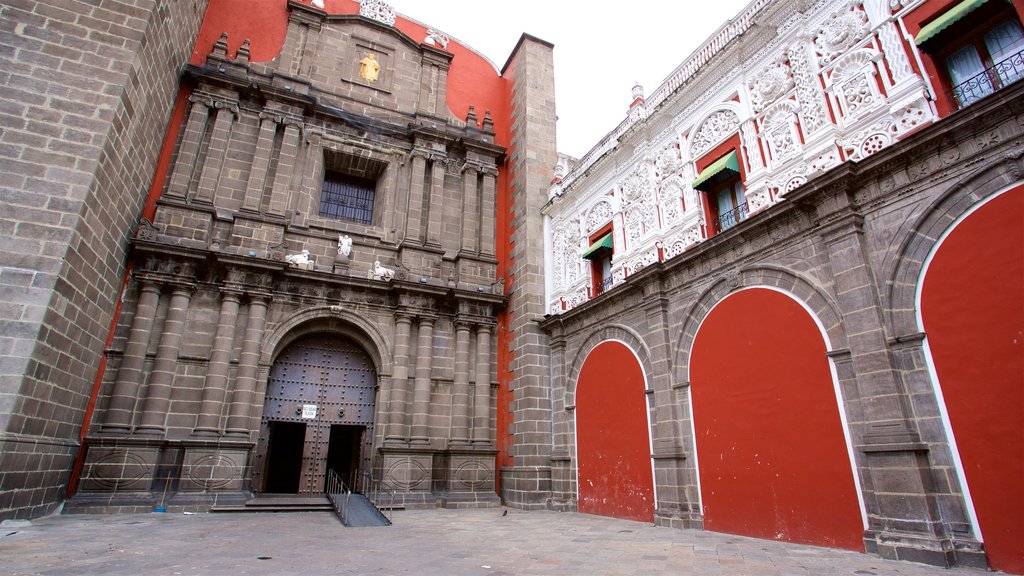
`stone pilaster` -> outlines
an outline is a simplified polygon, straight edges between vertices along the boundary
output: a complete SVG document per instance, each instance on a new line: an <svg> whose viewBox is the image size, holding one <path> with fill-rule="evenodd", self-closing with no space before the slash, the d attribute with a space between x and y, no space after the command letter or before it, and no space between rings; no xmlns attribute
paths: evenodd
<svg viewBox="0 0 1024 576"><path fill-rule="evenodd" d="M412 316L406 312L398 311L395 316L395 339L392 375L392 383L388 400L388 421L385 439L385 443L405 442L408 438L408 428L405 418L407 412L406 407L409 367L409 342L412 320Z"/></svg>
<svg viewBox="0 0 1024 576"><path fill-rule="evenodd" d="M211 353L207 375L205 380L199 413L194 431L195 435L218 435L220 431L220 420L227 388L230 360L235 336L237 315L240 301L238 292L222 290L221 306L218 318L218 324Z"/></svg>
<svg viewBox="0 0 1024 576"><path fill-rule="evenodd" d="M497 171L492 168L484 171L482 181L480 224L480 252L482 256L495 257L495 242L496 226L495 215L497 211L496 194Z"/></svg>
<svg viewBox="0 0 1024 576"><path fill-rule="evenodd" d="M142 280L139 297L122 360L104 419L102 431L129 431L132 424L134 410L143 376L145 358L160 297L160 286L153 282Z"/></svg>
<svg viewBox="0 0 1024 576"><path fill-rule="evenodd" d="M226 432L231 435L246 436L250 433L250 415L256 383L256 376L260 354L260 344L264 330L268 305L266 296L255 296L250 299L249 310L249 317L245 333L234 390L231 397L231 402Z"/></svg>
<svg viewBox="0 0 1024 576"><path fill-rule="evenodd" d="M429 204L426 221L427 235L427 245L438 247L441 246L441 230L443 222L443 214L442 205L444 194L444 185L446 162L443 156L433 156L431 163L431 174L429 192Z"/></svg>
<svg viewBox="0 0 1024 576"><path fill-rule="evenodd" d="M174 169L171 175L169 185L164 197L170 198L185 199L193 173L203 137L207 128L210 107L214 103L208 95L192 94L189 99L191 106L185 128Z"/></svg>
<svg viewBox="0 0 1024 576"><path fill-rule="evenodd" d="M239 113L238 104L230 101L215 101L214 106L216 112L206 158L202 170L197 190L194 199L199 202L208 203L214 203L215 198L231 135L231 128Z"/></svg>
<svg viewBox="0 0 1024 576"><path fill-rule="evenodd" d="M478 251L481 220L480 207L480 193L478 189L478 172L475 166L468 164L463 168L463 208L461 226L461 251L465 253L474 254Z"/></svg>
<svg viewBox="0 0 1024 576"><path fill-rule="evenodd" d="M266 184L266 179L269 168L278 126L277 117L266 113L260 113L260 127L242 209L253 212L259 212Z"/></svg>
<svg viewBox="0 0 1024 576"><path fill-rule="evenodd" d="M135 431L146 433L160 433L164 431L176 369L190 301L194 287L189 285L177 285L173 287L168 309L145 397L140 423Z"/></svg>
<svg viewBox="0 0 1024 576"><path fill-rule="evenodd" d="M277 169L272 187L271 198L268 213L277 216L284 216L289 203L291 191L291 183L299 148L300 128L295 121L286 122L281 148L278 159Z"/></svg>
<svg viewBox="0 0 1024 576"><path fill-rule="evenodd" d="M477 342L476 379L474 389L474 411L472 435L472 441L475 446L490 445L491 441L490 409L491 405L491 373L490 348L491 326L481 323L477 328Z"/></svg>
<svg viewBox="0 0 1024 576"><path fill-rule="evenodd" d="M470 322L464 319L456 319L455 326L455 356L452 401L452 420L450 438L450 445L465 445L469 443L470 435L470 423L469 412L470 408L469 391L469 368L470 362L469 355L471 327Z"/></svg>
<svg viewBox="0 0 1024 576"><path fill-rule="evenodd" d="M433 350L432 349L434 324L436 319L432 316L421 315L418 320L418 336L417 355L412 412L412 426L409 443L417 445L426 445L430 442L427 430L429 417Z"/></svg>
<svg viewBox="0 0 1024 576"><path fill-rule="evenodd" d="M424 241L424 235L423 231L425 223L424 201L427 154L421 150L413 150L412 155L411 182L410 187L406 227L406 238L415 243Z"/></svg>

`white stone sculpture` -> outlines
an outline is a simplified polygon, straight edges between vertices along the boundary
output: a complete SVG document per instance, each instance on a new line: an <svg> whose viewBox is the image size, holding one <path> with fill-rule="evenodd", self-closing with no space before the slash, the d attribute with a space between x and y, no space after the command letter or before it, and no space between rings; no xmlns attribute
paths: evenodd
<svg viewBox="0 0 1024 576"><path fill-rule="evenodd" d="M338 248L338 255L347 259L351 255L352 249L352 238L346 235L339 235Z"/></svg>
<svg viewBox="0 0 1024 576"><path fill-rule="evenodd" d="M321 9L325 9L324 0L312 0L311 4L315 7Z"/></svg>
<svg viewBox="0 0 1024 576"><path fill-rule="evenodd" d="M382 266L379 260L374 262L374 267L371 271L374 276L378 278L386 281L390 281L394 278L395 270Z"/></svg>
<svg viewBox="0 0 1024 576"><path fill-rule="evenodd" d="M290 254L285 257L285 261L294 266L302 268L310 268L314 262L309 259L309 250L303 249L300 253Z"/></svg>

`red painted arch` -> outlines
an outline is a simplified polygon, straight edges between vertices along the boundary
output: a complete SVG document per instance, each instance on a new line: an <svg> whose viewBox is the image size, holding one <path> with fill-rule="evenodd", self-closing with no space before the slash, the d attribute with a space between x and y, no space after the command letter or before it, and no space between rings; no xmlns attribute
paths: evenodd
<svg viewBox="0 0 1024 576"><path fill-rule="evenodd" d="M642 368L632 351L620 342L606 341L594 348L587 357L580 372L576 392L576 422L578 477L578 512L649 522L653 520L654 506L653 477L651 460L645 379Z"/></svg>
<svg viewBox="0 0 1024 576"><path fill-rule="evenodd" d="M1024 514L1024 331L1024 185L993 198L965 218L945 237L932 257L923 280L921 299L922 320L939 383L991 567L1013 573L1024 573L1024 541L1020 536L1020 519Z"/></svg>
<svg viewBox="0 0 1024 576"><path fill-rule="evenodd" d="M864 526L825 344L820 329L808 312L794 299L773 289L753 288L729 295L710 312L695 336L690 363L691 394L705 529L748 536L863 551Z"/></svg>

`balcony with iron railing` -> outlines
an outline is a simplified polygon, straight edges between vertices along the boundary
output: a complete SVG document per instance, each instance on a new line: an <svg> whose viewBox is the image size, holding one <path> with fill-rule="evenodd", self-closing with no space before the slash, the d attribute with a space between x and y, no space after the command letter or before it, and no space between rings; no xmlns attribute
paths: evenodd
<svg viewBox="0 0 1024 576"><path fill-rule="evenodd" d="M957 85L948 93L952 100L956 102L957 108L961 109L990 94L1021 79L1024 75L1024 49L999 62Z"/></svg>
<svg viewBox="0 0 1024 576"><path fill-rule="evenodd" d="M591 290L591 298L595 298L607 291L612 286L613 282L613 277L609 276L599 282L595 282Z"/></svg>
<svg viewBox="0 0 1024 576"><path fill-rule="evenodd" d="M747 203L741 203L733 209L720 215L714 222L715 234L720 233L731 228L740 222L746 219L748 215L748 207Z"/></svg>

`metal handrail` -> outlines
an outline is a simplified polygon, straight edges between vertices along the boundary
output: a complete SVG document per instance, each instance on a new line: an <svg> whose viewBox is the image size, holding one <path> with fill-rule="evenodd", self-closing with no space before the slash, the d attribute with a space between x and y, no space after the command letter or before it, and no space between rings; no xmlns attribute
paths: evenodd
<svg viewBox="0 0 1024 576"><path fill-rule="evenodd" d="M348 508L352 491L341 479L333 469L328 469L325 488L328 496L342 524L347 525L348 521Z"/></svg>
<svg viewBox="0 0 1024 576"><path fill-rule="evenodd" d="M1024 77L1024 51L1020 51L997 63L954 87L947 93L956 103L959 110L990 94L1019 80Z"/></svg>
<svg viewBox="0 0 1024 576"><path fill-rule="evenodd" d="M376 480L371 471L363 470L358 476L362 482L362 494L366 497L368 501L375 506L390 524L391 520L390 516L385 510L390 508L386 506L382 506L381 497L383 491L381 487L380 482Z"/></svg>

